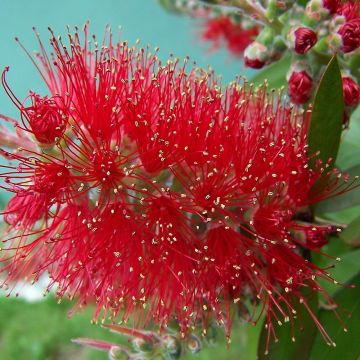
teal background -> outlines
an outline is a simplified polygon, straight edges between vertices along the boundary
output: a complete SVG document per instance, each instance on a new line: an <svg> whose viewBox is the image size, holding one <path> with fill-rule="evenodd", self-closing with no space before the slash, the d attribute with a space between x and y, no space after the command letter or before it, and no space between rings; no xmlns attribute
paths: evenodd
<svg viewBox="0 0 360 360"><path fill-rule="evenodd" d="M130 44L134 44L136 39L140 39L143 46L149 44L153 48L160 47L159 57L166 60L170 53L181 59L188 55L201 67L211 66L218 74L222 74L224 82L230 81L237 75L245 75L241 60L232 58L224 49L209 54L210 44L201 43L199 36L200 22L185 16L178 16L167 12L154 0L65 0L61 1L37 0L0 0L0 69L10 65L10 71L7 76L7 80L19 99L23 99L30 89L42 94L46 91L39 75L24 52L13 38L17 36L30 53L38 49L38 44L31 27L36 26L46 46L49 37L48 26L64 38L66 34L66 24L72 28L77 24L80 28L88 19L90 23L90 33L95 33L100 40L107 24L111 25L115 33L118 26L122 27L122 40L128 40ZM0 93L0 113L16 117L17 112L1 88Z"/></svg>

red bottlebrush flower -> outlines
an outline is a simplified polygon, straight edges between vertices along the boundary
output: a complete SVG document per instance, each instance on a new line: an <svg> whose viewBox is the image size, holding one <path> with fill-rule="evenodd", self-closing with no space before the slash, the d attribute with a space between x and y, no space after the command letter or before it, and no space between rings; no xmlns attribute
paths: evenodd
<svg viewBox="0 0 360 360"><path fill-rule="evenodd" d="M294 47L295 51L299 54L304 54L306 53L316 44L317 40L317 35L312 29L304 27L298 27L294 32Z"/></svg>
<svg viewBox="0 0 360 360"><path fill-rule="evenodd" d="M359 18L351 20L342 25L338 31L338 34L341 36L342 40L342 46L341 48L344 53L352 52L360 47L360 16Z"/></svg>
<svg viewBox="0 0 360 360"><path fill-rule="evenodd" d="M217 18L207 20L205 24L204 29L202 33L202 38L207 41L211 41L213 44L213 48L216 49L220 47L222 42L225 42L227 47L232 54L236 56L242 56L245 49L254 39L258 34L258 28L255 26L249 29L243 29L240 24L235 24L230 18L225 16L222 16Z"/></svg>
<svg viewBox="0 0 360 360"><path fill-rule="evenodd" d="M343 86L343 91L345 104L352 107L356 106L360 101L360 88L359 86L352 78L348 77L344 77L342 78Z"/></svg>
<svg viewBox="0 0 360 360"><path fill-rule="evenodd" d="M313 85L313 81L309 74L305 70L297 72L293 71L288 81L288 93L292 102L296 104L303 104L307 102L310 98L312 91Z"/></svg>
<svg viewBox="0 0 360 360"><path fill-rule="evenodd" d="M83 45L77 32L69 36L70 48L51 36L55 65L49 65L43 44L39 67L52 95L46 101L59 96L67 101L57 104L69 118L69 126L52 149L27 147L13 154L2 150L13 163L3 167L4 189L15 194L3 214L9 226L1 259L7 283L19 278L33 276L36 282L44 272L50 274L49 289L57 285L57 296L78 297L78 307L95 300L97 317L101 314L126 321L132 314L136 314L135 324L141 326L153 321L164 328L171 319L177 319L184 333L201 321L204 330L213 319L224 324L229 336L231 327L231 307L246 296L254 303L262 302L271 336L275 307L288 319L293 319L293 302L310 282L312 291L324 292L315 277L328 278L326 271L316 267L297 254L301 248L318 248L324 243L320 225L300 223L297 218L299 210L356 186L333 170L326 173L321 163L310 169L307 139L309 118L281 99L277 99L263 87L256 90L238 80L223 88L215 75L194 68L187 72L186 63L182 66L171 58L165 66L149 50L129 48L126 43L114 43L110 34L101 47L89 48L86 26ZM2 78L5 86L16 105L20 103Z"/></svg>

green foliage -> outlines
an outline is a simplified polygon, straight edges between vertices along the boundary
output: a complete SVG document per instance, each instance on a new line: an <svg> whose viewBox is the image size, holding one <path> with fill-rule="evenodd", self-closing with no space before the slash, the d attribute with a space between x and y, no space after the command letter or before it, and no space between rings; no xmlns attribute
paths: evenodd
<svg viewBox="0 0 360 360"><path fill-rule="evenodd" d="M349 224L347 228L341 233L340 238L346 243L350 245L356 246L360 246L360 216L359 216Z"/></svg>
<svg viewBox="0 0 360 360"><path fill-rule="evenodd" d="M90 308L81 314L68 319L66 314L70 309L73 304L67 303L57 304L53 298L49 298L45 301L30 303L17 299L0 298L0 332L1 360L13 360L17 359L38 360L62 359L95 360L106 359L103 354L78 347L71 343L69 339L83 335L85 333L95 337L102 337L103 333L102 328L90 324L91 314ZM115 339L116 337L108 334L108 338Z"/></svg>
<svg viewBox="0 0 360 360"><path fill-rule="evenodd" d="M10 298L0 298L0 332L1 360L15 360L19 359L34 360L107 360L107 353L90 349L71 343L71 339L82 337L98 339L128 346L128 338L111 333L97 325L91 325L89 320L92 316L93 309L90 305L85 311L75 315L69 319L66 314L71 308L73 304L68 302L57 304L54 298L50 297L44 301L33 303L28 303L22 300ZM260 326L255 327L247 324L240 324L235 321L232 336L232 343L227 346L223 330L219 328L215 345L205 342L206 346L196 356L196 360L251 360L255 359ZM193 355L182 356L182 360L188 360L195 359Z"/></svg>
<svg viewBox="0 0 360 360"><path fill-rule="evenodd" d="M309 133L309 153L314 154L319 151L319 157L325 164L331 158L334 164L338 151L340 142L342 127L344 112L344 102L343 98L341 74L338 62L335 55L328 65L321 79L315 95L311 118L311 123Z"/></svg>
<svg viewBox="0 0 360 360"><path fill-rule="evenodd" d="M318 206L318 211L325 213L330 212L334 212L350 208L355 206L360 205L360 186L350 191L331 199L321 202ZM356 177L360 175L360 164L358 164L349 169L343 172L350 177L350 181Z"/></svg>
<svg viewBox="0 0 360 360"><path fill-rule="evenodd" d="M281 60L275 62L256 74L255 76L251 78L251 82L257 85L261 85L264 83L264 79L266 79L270 89L275 88L280 88L286 85L286 72L289 68L291 63L291 56L284 56Z"/></svg>
<svg viewBox="0 0 360 360"><path fill-rule="evenodd" d="M309 288L304 288L302 291L304 302L302 305L297 299L297 306L296 307L297 315L295 320L292 324L292 321L286 322L280 325L276 324L274 328L278 341L274 341L272 337L267 350L267 340L268 332L264 325L262 329L258 351L258 360L276 360L280 359L299 360L303 360L308 358L311 350L312 343L317 331L317 329L307 307L314 313L316 314L318 309L318 295ZM306 302L307 306L304 305Z"/></svg>
<svg viewBox="0 0 360 360"><path fill-rule="evenodd" d="M347 330L345 333L343 326L335 317L332 311L322 309L319 313L319 319L326 330L336 343L336 347L335 348L327 346L319 334L316 337L312 351L311 356L309 360L355 360L360 358L360 321L360 273L348 282L349 284L356 285L356 289L350 289L346 287L337 292L333 299L339 304L339 309L345 309L349 316L345 321L345 325Z"/></svg>

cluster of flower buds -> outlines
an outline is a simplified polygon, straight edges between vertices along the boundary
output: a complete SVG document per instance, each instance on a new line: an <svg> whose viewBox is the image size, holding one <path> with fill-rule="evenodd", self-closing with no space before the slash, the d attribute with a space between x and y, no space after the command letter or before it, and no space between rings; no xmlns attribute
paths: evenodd
<svg viewBox="0 0 360 360"><path fill-rule="evenodd" d="M307 306L301 290L305 287L324 294L319 278L332 280L327 271L315 266L301 256L303 250L317 250L327 242L327 235L338 231L333 226L303 221L303 216L313 204L349 190L355 186L354 182L309 152L307 137L309 129L309 114L283 101L280 94L262 87L255 89L241 78L223 87L213 72L187 67L188 59L182 64L171 57L164 65L149 49L130 48L125 41L115 43L109 29L102 44L90 40L87 25L83 33L68 33L69 46L51 32L52 56L48 55L39 37L41 51L34 60L51 94L43 97L32 91L23 102L18 99L7 83L8 68L3 72L2 81L5 91L19 110L21 121L11 120L20 136L17 142L4 141L1 153L10 163L2 166L3 189L14 195L3 212L8 231L3 241L1 273L5 275L4 286L22 277L35 282L44 274L49 274L50 280L47 290L56 287L58 297L77 298L80 307L94 300L96 304L95 318L108 317L125 322L135 313L134 326L143 326L151 322L164 328L175 318L184 338L200 323L204 334L213 320L222 325L230 337L233 309L246 303L261 304L266 315L269 334L275 336L274 325L279 322L279 310L284 321L292 321L300 306ZM326 341L333 344L321 325L317 324ZM256 323L257 315L249 315L249 322Z"/></svg>
<svg viewBox="0 0 360 360"><path fill-rule="evenodd" d="M74 339L73 342L83 346L107 352L110 360L175 360L188 353L195 354L201 350L202 346L202 341L195 333L190 333L183 337L180 336L178 332L172 331L168 329L159 334L152 331L143 331L129 328L117 325L103 325L103 327L114 333L130 338L131 347L105 341L93 339L83 338Z"/></svg>
<svg viewBox="0 0 360 360"><path fill-rule="evenodd" d="M215 41L215 45L219 45L219 39L226 39L226 45L231 52L238 55L243 53L244 62L246 66L256 69L260 69L290 54L292 63L287 77L288 83L288 93L293 103L300 105L306 104L310 99L328 61L336 53L340 56L343 75L344 99L349 114L360 101L360 3L356 0L310 0L303 6L300 1L289 0L285 1L269 0L265 8L262 2L256 0L224 1L217 0L205 1L206 5L202 5L204 10L200 12L202 1L185 2L168 0L167 2L187 12L193 12L202 16L214 17L208 23L203 39ZM252 30L243 30L245 16L249 17L245 27Z"/></svg>

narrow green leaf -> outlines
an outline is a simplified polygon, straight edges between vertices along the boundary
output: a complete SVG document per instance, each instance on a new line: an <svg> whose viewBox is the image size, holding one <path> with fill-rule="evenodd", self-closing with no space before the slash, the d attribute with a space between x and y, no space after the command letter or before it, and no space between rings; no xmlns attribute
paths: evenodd
<svg viewBox="0 0 360 360"><path fill-rule="evenodd" d="M328 333L333 339L336 344L336 347L330 347L326 345L320 335L321 334L317 334L309 360L357 360L360 356L360 298L360 272L348 283L356 286L356 289L344 288L337 292L334 299L341 309L344 309L351 317L343 318L348 332L345 332L342 325L335 317L331 310L321 310L319 313L319 320Z"/></svg>
<svg viewBox="0 0 360 360"><path fill-rule="evenodd" d="M310 155L320 151L319 158L325 163L331 158L334 164L338 152L340 141L344 111L344 106L341 75L339 65L335 54L329 63L322 77L316 93L312 111L311 122L309 133L309 145Z"/></svg>
<svg viewBox="0 0 360 360"><path fill-rule="evenodd" d="M269 84L269 88L279 88L286 85L286 74L290 66L291 60L291 56L284 56L281 60L274 63L270 65L261 71L256 73L256 75L249 80L256 85L263 85L265 78Z"/></svg>
<svg viewBox="0 0 360 360"><path fill-rule="evenodd" d="M306 309L304 305L298 303L297 310L297 317L294 322L294 333L295 343L292 339L291 321L279 326L278 324L275 328L276 335L280 341L276 342L271 338L267 355L265 354L267 338L267 331L264 324L260 337L258 349L258 360L303 360L308 359L317 329L312 317ZM302 292L305 300L308 306L315 315L318 313L318 296L309 288L305 288Z"/></svg>
<svg viewBox="0 0 360 360"><path fill-rule="evenodd" d="M340 234L340 238L347 244L354 246L359 246L360 244L360 216L359 216L349 224L347 228Z"/></svg>

